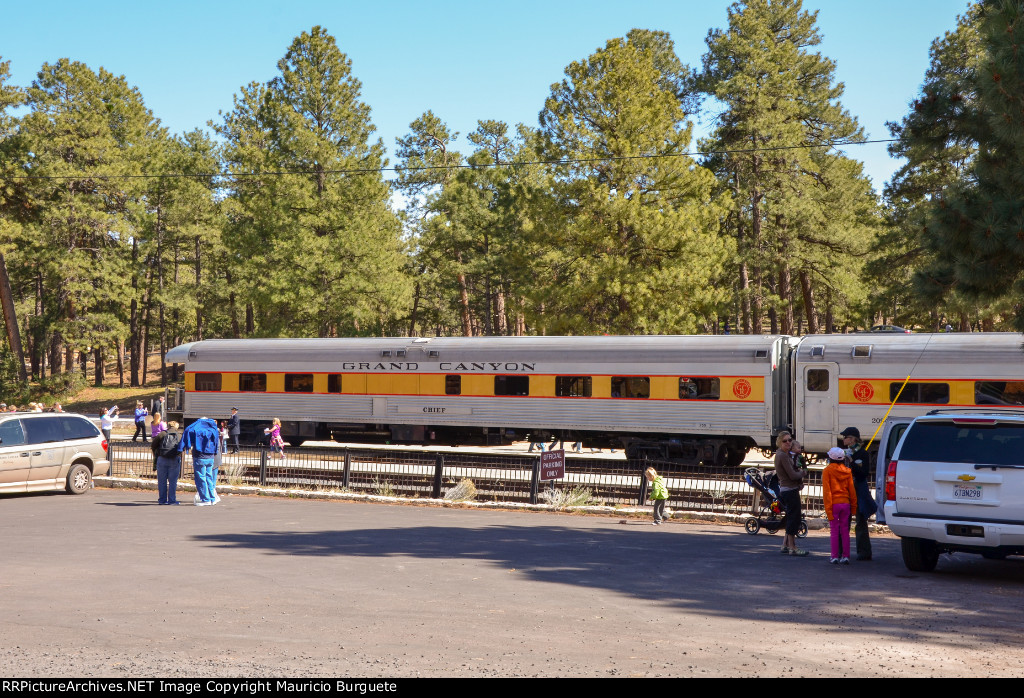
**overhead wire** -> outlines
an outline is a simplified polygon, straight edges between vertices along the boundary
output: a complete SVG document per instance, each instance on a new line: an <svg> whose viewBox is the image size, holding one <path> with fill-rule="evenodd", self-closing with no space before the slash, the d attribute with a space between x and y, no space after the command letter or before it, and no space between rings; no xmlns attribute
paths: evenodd
<svg viewBox="0 0 1024 698"><path fill-rule="evenodd" d="M506 161L479 164L459 163L444 165L428 165L413 167L400 166L371 168L351 168L333 169L273 170L254 172L236 172L224 171L208 173L185 173L175 172L163 173L117 174L84 173L73 175L17 175L10 178L17 180L31 179L44 180L88 179L92 178L105 180L124 179L189 178L199 179L269 177L321 174L350 175L375 174L386 172L403 173L461 169L480 169L550 165L559 166L600 162L664 159L680 157L709 157L715 155L730 155L803 149L828 148L898 142L899 138L853 141L831 141L814 144L714 150L628 156L607 156L514 162Z"/></svg>

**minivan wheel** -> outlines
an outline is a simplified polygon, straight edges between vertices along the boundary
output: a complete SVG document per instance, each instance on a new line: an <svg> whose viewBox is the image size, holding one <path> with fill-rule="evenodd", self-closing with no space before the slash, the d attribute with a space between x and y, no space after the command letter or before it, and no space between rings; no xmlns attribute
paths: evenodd
<svg viewBox="0 0 1024 698"><path fill-rule="evenodd" d="M79 463L73 465L67 476L66 489L69 494L80 495L91 489L91 473L88 467L83 464Z"/></svg>
<svg viewBox="0 0 1024 698"><path fill-rule="evenodd" d="M912 571L930 572L935 569L939 555L937 547L934 541L915 538L901 538L901 545L902 556L905 566Z"/></svg>

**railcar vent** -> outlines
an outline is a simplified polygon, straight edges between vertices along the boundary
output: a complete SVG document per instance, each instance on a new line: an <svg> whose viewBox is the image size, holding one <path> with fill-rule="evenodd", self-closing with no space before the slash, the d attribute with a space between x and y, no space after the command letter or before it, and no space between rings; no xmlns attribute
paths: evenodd
<svg viewBox="0 0 1024 698"><path fill-rule="evenodd" d="M197 358L197 351L191 350L190 350L188 355L190 359Z"/></svg>
<svg viewBox="0 0 1024 698"><path fill-rule="evenodd" d="M382 350L381 352L381 356L384 357L391 357L392 353L391 350Z"/></svg>
<svg viewBox="0 0 1024 698"><path fill-rule="evenodd" d="M754 354L755 358L768 358L768 349L757 349Z"/></svg>
<svg viewBox="0 0 1024 698"><path fill-rule="evenodd" d="M435 350L432 350L428 352L428 356L431 358L438 358L439 356L439 352Z"/></svg>
<svg viewBox="0 0 1024 698"><path fill-rule="evenodd" d="M868 358L871 356L872 346L874 345L855 345L852 351L852 358Z"/></svg>
<svg viewBox="0 0 1024 698"><path fill-rule="evenodd" d="M825 349L824 345L815 345L810 347L810 357L824 357Z"/></svg>
<svg viewBox="0 0 1024 698"><path fill-rule="evenodd" d="M401 349L396 351L396 356L402 358L406 357L407 353L405 349Z"/></svg>

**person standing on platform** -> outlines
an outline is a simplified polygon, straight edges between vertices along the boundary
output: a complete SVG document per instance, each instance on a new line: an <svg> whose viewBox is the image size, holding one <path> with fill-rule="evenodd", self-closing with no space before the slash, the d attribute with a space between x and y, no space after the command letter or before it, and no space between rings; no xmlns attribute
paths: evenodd
<svg viewBox="0 0 1024 698"><path fill-rule="evenodd" d="M852 473L857 497L855 532L855 544L858 561L872 561L872 548L869 533L868 520L877 510L877 506L871 494L869 485L870 465L870 456L861 443L859 430L855 427L848 427L841 432L848 465Z"/></svg>
<svg viewBox="0 0 1024 698"><path fill-rule="evenodd" d="M239 452L240 420L237 408L233 407L231 411L231 415L227 422L227 427L232 443L232 454L238 454Z"/></svg>
<svg viewBox="0 0 1024 698"><path fill-rule="evenodd" d="M178 448L181 453L190 448L193 460L194 476L197 492L194 498L196 506L210 506L215 504L217 500L215 491L214 470L214 463L220 440L219 430L215 421L204 417L197 420L185 428Z"/></svg>

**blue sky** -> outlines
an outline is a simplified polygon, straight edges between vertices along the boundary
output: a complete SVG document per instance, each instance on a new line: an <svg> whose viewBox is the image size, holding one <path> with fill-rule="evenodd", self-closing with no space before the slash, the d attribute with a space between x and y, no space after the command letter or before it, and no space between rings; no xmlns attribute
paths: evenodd
<svg viewBox="0 0 1024 698"><path fill-rule="evenodd" d="M363 98L372 108L378 135L393 154L396 140L428 108L464 136L482 118L535 125L551 84L560 80L565 67L635 27L668 31L683 62L699 68L708 30L726 25L728 1L648 0L635 3L603 0L519 0L515 3L453 0L446 2L315 0L225 2L185 0L171 3L0 0L0 59L11 62L13 84L28 85L42 64L66 57L122 75L141 92L148 107L175 134L218 120L218 110L229 110L240 87L252 81L265 81L276 75L276 65L295 36L317 24L326 28L353 62L353 73L363 84ZM870 138L888 138L885 121L901 119L923 80L931 41L955 26L955 17L967 7L966 0L805 0L804 8L819 11L818 24L824 39L818 49L837 63L837 78L847 86L842 104L858 118ZM886 155L884 144L848 148L848 154L861 160L879 190L899 164Z"/></svg>

